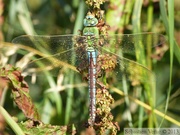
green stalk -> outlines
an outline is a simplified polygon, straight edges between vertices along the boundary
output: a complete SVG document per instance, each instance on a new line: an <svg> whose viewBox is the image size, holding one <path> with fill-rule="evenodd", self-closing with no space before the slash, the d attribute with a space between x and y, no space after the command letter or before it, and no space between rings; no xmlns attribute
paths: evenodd
<svg viewBox="0 0 180 135"><path fill-rule="evenodd" d="M143 121L144 117L144 108L140 106L139 109L140 114L139 112L138 124L138 128L142 128L143 127L143 123L144 119ZM141 95L140 99L143 103L144 100L144 97L142 96ZM140 91L142 92L142 88Z"/></svg>
<svg viewBox="0 0 180 135"><path fill-rule="evenodd" d="M109 8L106 14L106 22L110 27L111 29L107 32L111 35L112 34L116 34L114 33L118 32L118 34L122 34L122 30L124 29L124 25L125 19L123 16L125 6L125 2L127 1L121 0L110 0L110 6L112 5L116 5L116 7Z"/></svg>
<svg viewBox="0 0 180 135"><path fill-rule="evenodd" d="M148 16L147 21L147 25L148 31L151 31L152 29L153 15L153 9L154 11L153 6L152 0L149 1L150 3L148 7L147 14ZM152 65L151 56L152 52L151 51L152 46L151 42L152 44L150 37L149 38L149 39L147 43L147 48L148 46L147 51L147 65L150 70L152 70Z"/></svg>
<svg viewBox="0 0 180 135"><path fill-rule="evenodd" d="M78 34L78 30L82 29L83 25L82 24L84 18L85 12L84 13L85 9L85 5L83 1L81 1L79 7L77 14L77 16L74 28L73 33L74 34Z"/></svg>
<svg viewBox="0 0 180 135"><path fill-rule="evenodd" d="M129 20L129 16L132 8L129 8L133 5L131 0L127 1L121 0L110 0L110 5L116 5L117 8L113 9L114 8L110 8L107 12L106 16L106 20L107 24L111 27L111 30L107 32L110 34L117 34L115 33L121 34L123 33L125 22L126 24ZM125 101L127 106L127 110L124 112L128 114L128 118L129 126L133 128L132 117L129 107L130 106L130 102L128 96L128 86L127 79L125 75L122 75L122 82L123 90L126 95L125 97ZM118 54L121 57L123 57L123 52L119 51ZM112 50L112 48L110 48L113 53L116 50ZM123 67L123 62L122 60L121 66ZM129 14L126 14L127 11ZM124 13L125 11L125 15ZM120 70L122 70L121 68ZM126 5L127 4L129 5ZM120 16L117 16L118 15Z"/></svg>
<svg viewBox="0 0 180 135"><path fill-rule="evenodd" d="M165 110L165 115L164 115L165 118L165 116L166 115L169 102L170 95L172 87L171 84L172 86L172 77L173 63L173 59L174 49L175 47L176 48L175 54L176 54L178 60L180 61L180 58L178 58L180 51L179 47L177 45L176 47L176 43L174 39L174 0L168 0L168 16L166 13L167 9L166 11L166 6L165 2L167 1L164 0L160 0L160 9L163 22L167 33L168 33L170 48L170 75L169 86L168 90L166 103ZM163 122L164 122L164 118L163 118L161 122L160 126L160 128ZM174 48L174 43L175 45L175 46Z"/></svg>
<svg viewBox="0 0 180 135"><path fill-rule="evenodd" d="M0 111L1 115L2 115L8 124L17 135L25 135L22 130L19 126L12 118L2 106L0 106Z"/></svg>
<svg viewBox="0 0 180 135"><path fill-rule="evenodd" d="M141 15L141 11L143 2L143 0L136 0L135 3L134 7L132 20L133 26L133 32L136 33L140 33L141 31L141 22L140 24L141 17L140 19ZM145 66L147 66L147 62L146 60L145 53L144 49L145 50L144 46L141 41L140 43L136 44L135 43L135 47L137 62ZM148 83L144 83L145 88L147 95L148 101L152 108L154 108L154 97L153 90L154 92L153 88L154 88L152 83L150 82ZM152 112L150 115L149 113L148 122L148 127L153 127L153 121L154 117ZM143 125L143 123L139 123L139 127ZM139 115L143 115L143 113L139 113ZM150 77L152 76L148 76L146 77ZM138 117L142 117L144 116L140 116ZM139 95L142 96L144 95ZM151 53L150 51L149 53ZM150 79L152 79L151 77Z"/></svg>
<svg viewBox="0 0 180 135"><path fill-rule="evenodd" d="M170 52L170 75L169 86L167 98L166 102L165 111L165 115L167 112L169 101L171 91L172 87L171 89L172 82L172 78L173 62L173 57L174 51L173 53L174 47L174 0L168 0L168 13L169 21L168 19L169 23L169 31L168 36L169 36Z"/></svg>
<svg viewBox="0 0 180 135"><path fill-rule="evenodd" d="M135 4L134 6L132 20L133 29L133 33L139 33L141 32L140 23L141 8L142 6L142 0L136 0L134 4ZM135 47L136 53L135 51L137 60L139 63L145 63L141 61L143 60L141 59L144 59L144 56L143 54L145 53L142 53L142 51L143 50L141 46L141 49L138 48L139 44L136 44ZM138 123L138 126L140 129L143 124L143 121L140 120ZM141 110L139 113L139 118L143 117L142 114ZM139 109L140 110L144 109L140 106ZM140 58L140 53L141 55L142 57L141 57ZM140 96L142 96L141 94ZM142 46L142 43L141 45Z"/></svg>
<svg viewBox="0 0 180 135"><path fill-rule="evenodd" d="M73 101L73 95L74 91L73 88L71 88L67 90L67 97L68 95L66 103L65 119L65 124L68 124L70 119L72 107ZM77 33L77 31L82 28L83 16L84 16L83 12L84 14L84 3L82 0L79 5L79 7L77 17L75 24L74 31L73 31L76 35ZM69 79L70 77L69 83L72 84L73 84L74 80L74 75L73 71L70 71L69 74ZM72 54L72 61L74 61L75 57L74 58L75 54Z"/></svg>
<svg viewBox="0 0 180 135"><path fill-rule="evenodd" d="M134 0L127 0L124 11L125 13L124 18L125 18L124 22L125 20L124 25L128 25L130 21L130 18L133 11Z"/></svg>
<svg viewBox="0 0 180 135"><path fill-rule="evenodd" d="M154 10L152 0L149 0L149 4L147 12L148 17L147 20L147 25L148 31L151 31L152 27L153 19L153 12Z"/></svg>

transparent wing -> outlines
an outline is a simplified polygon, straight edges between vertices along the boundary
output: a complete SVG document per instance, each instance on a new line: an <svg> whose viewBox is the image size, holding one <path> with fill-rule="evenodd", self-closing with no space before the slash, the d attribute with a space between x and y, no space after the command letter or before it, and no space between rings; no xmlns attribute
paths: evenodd
<svg viewBox="0 0 180 135"><path fill-rule="evenodd" d="M97 61L99 61L101 68L105 69L107 73L106 77L107 76L109 75L114 81L110 83L116 84L124 77L128 80L134 85L136 85L142 82L150 82L155 81L154 75L147 67L147 59L151 60L151 56L157 47L160 46L166 42L165 37L162 35L154 33L144 33L142 34L113 35L106 37L101 37L100 35L100 40L103 45L103 47L98 47L99 53L100 54L98 58L101 59Z"/></svg>
<svg viewBox="0 0 180 135"><path fill-rule="evenodd" d="M110 35L106 36L102 35L98 37L92 37L88 39L84 36L67 35L63 36L28 36L30 35L25 36L21 36L14 39L13 43L25 45L18 47L25 51L20 51L24 55L32 51L35 54L30 58L30 62L26 65L25 71L29 73L34 72L40 73L46 70L50 70L51 74L57 76L59 71L62 67L69 68L75 71L78 71L77 68L81 71L87 69L88 63L86 51L86 47L89 45L88 41L94 42L93 46L97 49L98 53L98 63L97 70L101 72L101 75L103 70L108 72L107 76L115 75L117 80L121 80L123 74L129 79L127 80L132 80L133 77L137 78L141 81L149 81L146 76L152 73L144 66L147 63L143 61L146 56L150 54L157 46L161 45L166 41L163 35L152 33L143 33L145 34L115 35Z"/></svg>
<svg viewBox="0 0 180 135"><path fill-rule="evenodd" d="M71 69L77 71L75 65L74 60L75 62L75 50L78 49L74 47L75 41L76 36L69 35L63 36L37 36L29 35L26 35L15 38L12 42L19 45L18 46L22 51L20 53L24 56L30 52L34 54L30 59L24 70L29 74L36 72L39 74L45 71L46 70L50 70L51 74L57 76L59 71L62 67L66 67Z"/></svg>

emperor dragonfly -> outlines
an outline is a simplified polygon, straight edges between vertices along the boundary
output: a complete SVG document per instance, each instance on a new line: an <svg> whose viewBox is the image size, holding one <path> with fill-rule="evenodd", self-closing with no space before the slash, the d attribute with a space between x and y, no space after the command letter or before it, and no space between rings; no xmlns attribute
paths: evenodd
<svg viewBox="0 0 180 135"><path fill-rule="evenodd" d="M32 60L27 66L26 72L30 74L36 72L42 72L45 70L49 70L51 74L56 76L61 68L65 66L73 70L81 72L88 69L89 92L90 100L90 107L89 111L90 115L90 125L94 124L96 116L96 96L95 98L96 90L96 81L100 76L113 77L110 85L116 86L117 87L122 79L122 75L125 75L128 80L134 81L132 78L132 74L139 82L147 82L152 81L146 77L151 76L152 72L144 66L134 61L136 58L136 52L138 49L138 44L145 49L149 47L154 49L156 45L157 46L163 43L165 40L163 35L152 33L137 34L117 35L99 35L98 28L96 27L98 20L93 16L87 15L84 21L84 25L83 36L77 35L70 35L48 36L35 36L27 35L18 37L13 40L14 43L22 44L30 47L36 49L32 51L39 57L32 57ZM40 51L34 51L38 49ZM133 59L132 61L129 58ZM105 82L108 83L108 81Z"/></svg>

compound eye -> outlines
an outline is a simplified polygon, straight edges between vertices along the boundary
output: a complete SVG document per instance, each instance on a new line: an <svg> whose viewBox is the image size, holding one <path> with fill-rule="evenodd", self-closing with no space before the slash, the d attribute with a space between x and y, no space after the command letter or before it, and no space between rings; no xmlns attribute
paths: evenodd
<svg viewBox="0 0 180 135"><path fill-rule="evenodd" d="M87 16L87 17L85 18L89 20L93 18L93 16Z"/></svg>
<svg viewBox="0 0 180 135"><path fill-rule="evenodd" d="M94 24L95 22L96 21L92 21L91 24Z"/></svg>

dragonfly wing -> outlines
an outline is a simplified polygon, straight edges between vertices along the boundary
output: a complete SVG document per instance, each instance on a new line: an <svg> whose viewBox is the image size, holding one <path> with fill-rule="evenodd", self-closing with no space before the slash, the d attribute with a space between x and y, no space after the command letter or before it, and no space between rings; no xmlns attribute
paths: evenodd
<svg viewBox="0 0 180 135"><path fill-rule="evenodd" d="M144 34L138 34L122 35L102 36L101 35L100 40L102 44L102 47L98 47L99 53L100 54L98 58L100 62L99 63L99 67L101 67L101 70L106 70L106 72L111 71L107 74L113 74L114 77L115 75L116 80L119 81L124 77L128 80L135 84L135 83L155 81L153 73L147 68L146 67L146 62L142 61L142 63L138 60L145 59L150 56L148 54L150 50L151 54L155 49L156 47L161 45L166 42L165 41L165 37L163 35L152 33L146 33Z"/></svg>
<svg viewBox="0 0 180 135"><path fill-rule="evenodd" d="M141 64L129 59L125 58L113 53L106 51L102 51L104 52L100 54L97 59L98 63L97 63L99 68L100 68L102 74L105 73L107 78L114 80L113 83L114 84L119 83L121 82L123 77L124 77L133 84L137 83L146 82L150 82L155 81L153 77L154 75L150 70ZM101 77L101 74L100 75Z"/></svg>
<svg viewBox="0 0 180 135"><path fill-rule="evenodd" d="M80 47L81 46L77 47L77 41L82 40L81 42L83 42L83 37L79 36L72 35L58 36L36 36L24 35L26 36L21 36L14 39L12 43L18 44L22 44L17 46L22 50L21 52L23 56L30 52L33 52L34 54L35 55L30 58L30 61L27 66L26 71L29 74L36 72L40 73L49 70L52 76L57 76L60 69L63 67L69 68L75 71L77 71L76 67L77 65L75 64L79 63L79 61L76 56L77 51L81 50L82 51L86 51L83 49L79 49ZM85 53L80 52L79 55ZM85 54L84 58L85 57L84 59L86 59Z"/></svg>
<svg viewBox="0 0 180 135"><path fill-rule="evenodd" d="M110 35L106 36L102 35L100 36L100 40L103 47L104 48L114 53L118 53L118 51L121 51L121 53L126 54L128 54L135 55L136 51L138 51L140 49L148 50L150 48L152 49L157 47L165 43L166 41L165 37L163 35L155 33L143 33L139 34L132 34L114 35Z"/></svg>

